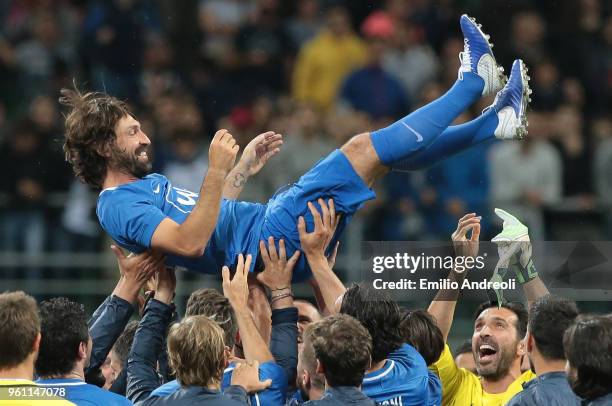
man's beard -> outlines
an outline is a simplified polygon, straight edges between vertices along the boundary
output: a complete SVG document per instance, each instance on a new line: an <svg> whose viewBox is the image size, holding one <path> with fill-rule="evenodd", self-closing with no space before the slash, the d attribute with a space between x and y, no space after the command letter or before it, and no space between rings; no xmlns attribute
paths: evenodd
<svg viewBox="0 0 612 406"><path fill-rule="evenodd" d="M134 176L138 178L142 178L151 172L152 168L151 158L149 158L150 154L150 150L149 146L143 146L136 149L134 153L129 153L119 150L116 145L112 147L111 167L116 170ZM147 151L147 162L138 159L139 154L144 151Z"/></svg>
<svg viewBox="0 0 612 406"><path fill-rule="evenodd" d="M483 377L492 381L497 381L505 376L509 371L511 367L515 357L515 351L511 351L509 348L499 347L498 363L495 366L491 365L487 365L483 368L477 365L477 371L479 375ZM494 369L490 368L494 367Z"/></svg>

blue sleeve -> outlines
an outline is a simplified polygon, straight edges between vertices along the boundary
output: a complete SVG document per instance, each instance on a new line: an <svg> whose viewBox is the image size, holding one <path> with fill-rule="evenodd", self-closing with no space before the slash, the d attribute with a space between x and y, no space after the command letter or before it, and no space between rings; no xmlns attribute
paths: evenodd
<svg viewBox="0 0 612 406"><path fill-rule="evenodd" d="M172 317L173 311L172 307L152 298L148 303L143 317L138 326L128 358L127 367L127 398L135 404L145 403L152 391L161 384L156 369L158 355L163 349L164 336Z"/></svg>
<svg viewBox="0 0 612 406"><path fill-rule="evenodd" d="M85 372L86 374L102 365L115 342L124 330L134 311L133 306L125 300L116 296L112 296L105 303L104 307L96 319L89 328L89 333L92 339L92 349L90 363Z"/></svg>
<svg viewBox="0 0 612 406"><path fill-rule="evenodd" d="M429 370L428 373L429 377L428 384L429 397L428 398L428 406L440 406L442 402L442 386L441 381L437 374Z"/></svg>
<svg viewBox="0 0 612 406"><path fill-rule="evenodd" d="M172 380L155 389L150 395L152 397L163 397L168 396L180 389L180 386L177 380Z"/></svg>
<svg viewBox="0 0 612 406"><path fill-rule="evenodd" d="M297 341L298 331L297 327L298 315L297 307L278 309L272 311L272 327L270 343L270 350L279 366L282 367L289 382L295 382L297 363Z"/></svg>
<svg viewBox="0 0 612 406"><path fill-rule="evenodd" d="M270 361L259 365L259 376L261 381L268 379L272 380L271 386L265 390L251 396L251 405L281 406L285 404L287 389L287 377L283 369L277 363Z"/></svg>
<svg viewBox="0 0 612 406"><path fill-rule="evenodd" d="M114 240L123 245L134 244L143 247L149 248L154 231L166 216L152 201L148 199L148 195L144 192L140 194L135 191L113 191L111 196L105 196L100 210L100 220L104 228L111 236Z"/></svg>
<svg viewBox="0 0 612 406"><path fill-rule="evenodd" d="M90 327L95 323L106 307L111 298L111 296L107 296L105 299L94 312L88 322L88 328L92 328Z"/></svg>
<svg viewBox="0 0 612 406"><path fill-rule="evenodd" d="M408 344L404 344L397 350L392 352L387 358L392 360L400 367L401 373L398 377L401 381L404 388L404 392L402 396L404 405L417 405L430 404L424 402L425 399L434 400L430 395L431 391L431 385L437 382L431 380L430 372L421 354L412 346Z"/></svg>
<svg viewBox="0 0 612 406"><path fill-rule="evenodd" d="M285 406L287 387L287 378L283 369L273 361L263 363L259 365L259 377L261 381L268 379L272 380L272 385L265 390L252 395L250 396L251 405L280 406ZM231 385L231 377L233 369L232 365L225 370L223 377L222 388L225 389Z"/></svg>

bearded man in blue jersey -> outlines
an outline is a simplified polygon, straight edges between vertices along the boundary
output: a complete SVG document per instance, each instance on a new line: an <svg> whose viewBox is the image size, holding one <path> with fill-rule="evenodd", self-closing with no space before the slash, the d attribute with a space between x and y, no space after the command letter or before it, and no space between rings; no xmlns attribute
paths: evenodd
<svg viewBox="0 0 612 406"><path fill-rule="evenodd" d="M409 171L424 168L474 145L492 139L517 139L526 135L526 109L530 93L526 68L520 60L514 62L508 83L504 86L505 78L493 55L489 38L474 20L463 14L460 20L465 45L456 82L446 94L384 129L358 134L318 163L292 186L274 195L266 205L236 201L247 178L257 173L270 157L278 153L283 137L273 132L261 134L247 145L238 163L234 165L239 147L228 130L219 130L212 140L209 151L209 167L199 193L176 188L163 175L151 174L150 141L125 103L105 94L63 90L60 101L71 108L66 117L66 154L77 176L86 183L101 190L97 206L97 214L101 224L116 242L133 252L155 249L168 253L167 264L186 268L197 272L218 273L223 265L234 265L239 253L253 255L251 271L262 262L257 260L259 240L284 240L289 257L300 248L296 222L302 215L311 230L314 221L306 203L320 199L333 199L335 212L342 216L331 244L332 248L353 214L367 201L376 198L371 187L376 180L391 170ZM473 121L457 126L451 126L452 121L480 98L496 92L497 96L492 105ZM301 257L294 271L294 281L307 280L311 274L305 259Z"/></svg>

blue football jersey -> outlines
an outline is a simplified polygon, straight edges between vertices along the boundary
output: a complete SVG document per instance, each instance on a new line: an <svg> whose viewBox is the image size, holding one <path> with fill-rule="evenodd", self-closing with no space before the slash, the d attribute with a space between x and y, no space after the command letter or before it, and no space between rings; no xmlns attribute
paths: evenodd
<svg viewBox="0 0 612 406"><path fill-rule="evenodd" d="M441 386L438 376L429 371L423 358L413 346L404 343L398 350L390 354L383 368L371 373L366 374L363 381L362 390L366 395L382 405L421 406L432 406L438 404L441 397Z"/></svg>
<svg viewBox="0 0 612 406"><path fill-rule="evenodd" d="M272 385L265 390L250 396L251 406L280 406L284 405L287 391L287 378L282 368L274 362L270 361L259 365L259 377L261 381L268 379L272 380ZM175 379L161 386L152 392L150 396L169 396L180 388L179 384ZM229 387L231 383L232 372L234 368L233 364L224 370L222 385L222 389Z"/></svg>
<svg viewBox="0 0 612 406"><path fill-rule="evenodd" d="M151 247L151 240L157 226L167 217L179 224L183 223L194 207L199 197L197 193L173 186L165 176L158 174L150 174L139 180L111 188L104 189L99 195L97 205L97 215L104 230L122 247L132 252L139 253ZM178 266L195 272L217 274L223 265L233 265L239 253L250 254L256 259L266 205L223 199L216 227L208 243L203 256L196 258L189 258L168 254L166 263L171 266Z"/></svg>
<svg viewBox="0 0 612 406"><path fill-rule="evenodd" d="M115 393L108 391L87 383L78 379L40 379L35 382L41 387L60 388L66 392L62 397L79 406L128 406L133 404L128 399Z"/></svg>

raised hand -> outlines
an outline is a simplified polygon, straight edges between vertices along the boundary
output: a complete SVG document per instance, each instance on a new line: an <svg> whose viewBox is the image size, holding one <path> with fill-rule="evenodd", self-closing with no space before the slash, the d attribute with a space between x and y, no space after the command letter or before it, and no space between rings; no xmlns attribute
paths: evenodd
<svg viewBox="0 0 612 406"><path fill-rule="evenodd" d="M138 294L143 285L156 273L160 266L164 264L165 258L160 252L150 252L146 251L139 254L131 254L127 257L121 248L115 245L111 245L111 249L116 256L121 277L120 283L114 293L123 299L132 303L136 302Z"/></svg>
<svg viewBox="0 0 612 406"><path fill-rule="evenodd" d="M244 169L246 176L251 176L259 172L268 161L275 155L280 152L280 148L283 143L282 135L278 134L273 131L269 131L259 135L249 142L245 148L239 163Z"/></svg>
<svg viewBox="0 0 612 406"><path fill-rule="evenodd" d="M175 272L174 268L164 266L160 266L157 273L157 285L155 291L155 299L167 304L170 304L173 300L176 287L176 279Z"/></svg>
<svg viewBox="0 0 612 406"><path fill-rule="evenodd" d="M252 258L251 255L247 255L246 261L241 253L238 258L238 263L234 277L230 280L230 269L226 266L223 267L222 272L223 284L222 282L224 296L227 297L234 308L236 312L247 309L248 296L249 294L247 278Z"/></svg>
<svg viewBox="0 0 612 406"><path fill-rule="evenodd" d="M217 131L209 147L209 170L216 170L221 171L225 176L229 173L233 167L239 150L239 146L232 135L226 129L222 129Z"/></svg>
<svg viewBox="0 0 612 406"><path fill-rule="evenodd" d="M327 203L322 199L317 199L321 209L321 214L311 202L308 202L308 207L313 217L314 223L314 231L307 233L304 217L300 217L298 221L298 228L300 239L302 249L306 255L321 255L325 256L325 251L329 245L332 239L339 222L340 216L336 215L334 202L331 198ZM335 263L335 254L338 246L336 246L332 255Z"/></svg>
<svg viewBox="0 0 612 406"><path fill-rule="evenodd" d="M279 240L279 249L277 254L277 252L273 236L268 238L268 249L264 241L260 241L260 249L261 257L265 266L264 272L257 274L257 280L269 288L274 291L290 288L291 284L293 269L299 258L300 251L296 251L288 260L287 257L284 239Z"/></svg>
<svg viewBox="0 0 612 406"><path fill-rule="evenodd" d="M269 387L272 383L272 379L267 379L264 381L260 381L259 376L259 361L253 361L251 362L244 362L236 363L232 373L231 384L243 387L248 393L252 393L262 391Z"/></svg>
<svg viewBox="0 0 612 406"><path fill-rule="evenodd" d="M453 242L455 253L457 256L468 257L475 257L478 255L479 247L480 225L481 216L477 217L475 213L468 213L459 220L457 229L453 232L451 237ZM468 240L467 235L471 229L471 235Z"/></svg>

